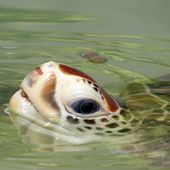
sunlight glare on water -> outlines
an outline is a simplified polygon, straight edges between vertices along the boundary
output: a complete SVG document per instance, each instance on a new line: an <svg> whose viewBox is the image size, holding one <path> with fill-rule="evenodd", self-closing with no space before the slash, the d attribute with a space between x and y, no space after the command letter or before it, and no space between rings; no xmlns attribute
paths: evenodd
<svg viewBox="0 0 170 170"><path fill-rule="evenodd" d="M170 12L169 8L170 1L153 0L147 1L125 0L109 0L105 1L99 0L87 1L71 0L73 1L62 0L32 0L28 1L24 0L0 0L0 137L0 169L5 170L34 169L38 170L53 169L73 170L78 169L90 169L143 170L141 169L168 170L170 167L170 151L169 122L158 125L153 123L147 125L155 128L149 128L143 129L136 134L121 138L113 136L111 141L98 142L76 146L63 146L59 147L57 152L40 152L31 148L29 144L24 144L19 136L15 127L11 122L8 116L3 111L11 96L18 88L22 80L28 72L43 62L52 61L67 64L77 68L90 75L107 91L114 95L119 95L124 88L129 84L135 81L145 82L152 78L156 78L170 74L170 24L169 20ZM81 53L89 51L96 52L107 58L107 62L99 64L92 63L81 57Z"/></svg>

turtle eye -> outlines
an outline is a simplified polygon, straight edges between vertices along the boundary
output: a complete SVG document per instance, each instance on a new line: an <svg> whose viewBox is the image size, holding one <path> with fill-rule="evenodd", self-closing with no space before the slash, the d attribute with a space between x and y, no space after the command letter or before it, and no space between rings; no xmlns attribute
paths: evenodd
<svg viewBox="0 0 170 170"><path fill-rule="evenodd" d="M91 114L96 112L100 110L100 106L99 105L95 100L89 99L80 99L82 100L75 101L75 102L71 104L71 107L75 112L86 115L87 114Z"/></svg>

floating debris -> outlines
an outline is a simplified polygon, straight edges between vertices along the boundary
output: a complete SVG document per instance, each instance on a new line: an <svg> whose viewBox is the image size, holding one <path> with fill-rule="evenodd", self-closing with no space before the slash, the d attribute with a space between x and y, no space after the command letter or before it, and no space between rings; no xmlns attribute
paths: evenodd
<svg viewBox="0 0 170 170"><path fill-rule="evenodd" d="M88 59L88 61L95 63L103 63L107 62L107 58L106 57L99 54L95 52L83 52L85 53L81 53L80 56L86 59Z"/></svg>

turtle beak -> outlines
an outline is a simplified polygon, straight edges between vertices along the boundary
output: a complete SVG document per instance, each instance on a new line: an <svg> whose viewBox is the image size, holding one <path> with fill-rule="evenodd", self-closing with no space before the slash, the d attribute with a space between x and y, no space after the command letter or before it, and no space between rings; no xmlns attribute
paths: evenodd
<svg viewBox="0 0 170 170"><path fill-rule="evenodd" d="M31 101L28 96L23 87L23 82L31 89L31 87L35 84L38 79L43 73L41 69L41 67L36 67L32 72L28 74L24 80L20 86L20 90L17 91L10 99L9 104L9 108L12 112L20 114L23 113L29 113L33 111L33 109L36 113L36 111Z"/></svg>
<svg viewBox="0 0 170 170"><path fill-rule="evenodd" d="M11 111L15 113L18 113L20 109L19 110L21 101L21 95L19 95L19 91L18 91L10 98L9 105L8 106Z"/></svg>
<svg viewBox="0 0 170 170"><path fill-rule="evenodd" d="M22 108L25 108L26 102L30 105L40 114L45 118L52 122L59 123L60 113L60 109L57 102L58 100L55 96L56 92L57 80L57 73L56 68L57 70L57 64L53 62L49 62L41 65L37 67L30 73L25 77L21 84L20 90L15 94L14 94L10 100L9 104L9 108L13 111L19 114L22 114L23 112ZM29 112L30 108L29 107L27 112Z"/></svg>
<svg viewBox="0 0 170 170"><path fill-rule="evenodd" d="M17 91L10 99L8 107L11 112L14 113L21 115L21 113L24 117L24 115L29 116L31 114L36 114L37 112L37 111L34 107L31 102L22 89L21 89Z"/></svg>
<svg viewBox="0 0 170 170"><path fill-rule="evenodd" d="M28 96L24 90L23 87L23 82L20 87L20 91L19 89L10 99L9 104L9 108L12 112L22 114L20 113L24 113L32 111L33 106ZM28 86L29 87L31 88L36 82L38 80L39 76L41 76L43 73L40 67L36 67L31 73L27 75L27 76L24 80Z"/></svg>

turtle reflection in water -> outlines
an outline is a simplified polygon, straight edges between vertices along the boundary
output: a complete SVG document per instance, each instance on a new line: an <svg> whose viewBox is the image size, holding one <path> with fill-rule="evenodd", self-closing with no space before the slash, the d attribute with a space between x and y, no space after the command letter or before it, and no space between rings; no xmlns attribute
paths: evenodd
<svg viewBox="0 0 170 170"><path fill-rule="evenodd" d="M9 103L9 108L12 120L18 129L25 142L30 142L42 145L43 146L54 146L60 143L65 143L80 144L103 139L107 136L120 136L129 134L147 125L147 122L151 121L163 123L170 123L169 106L169 84L150 84L134 83L123 90L119 97L121 101L105 92L93 79L86 74L78 70L68 66L51 62L47 62L34 69L30 74L28 74L22 82L20 88L12 97Z"/></svg>

